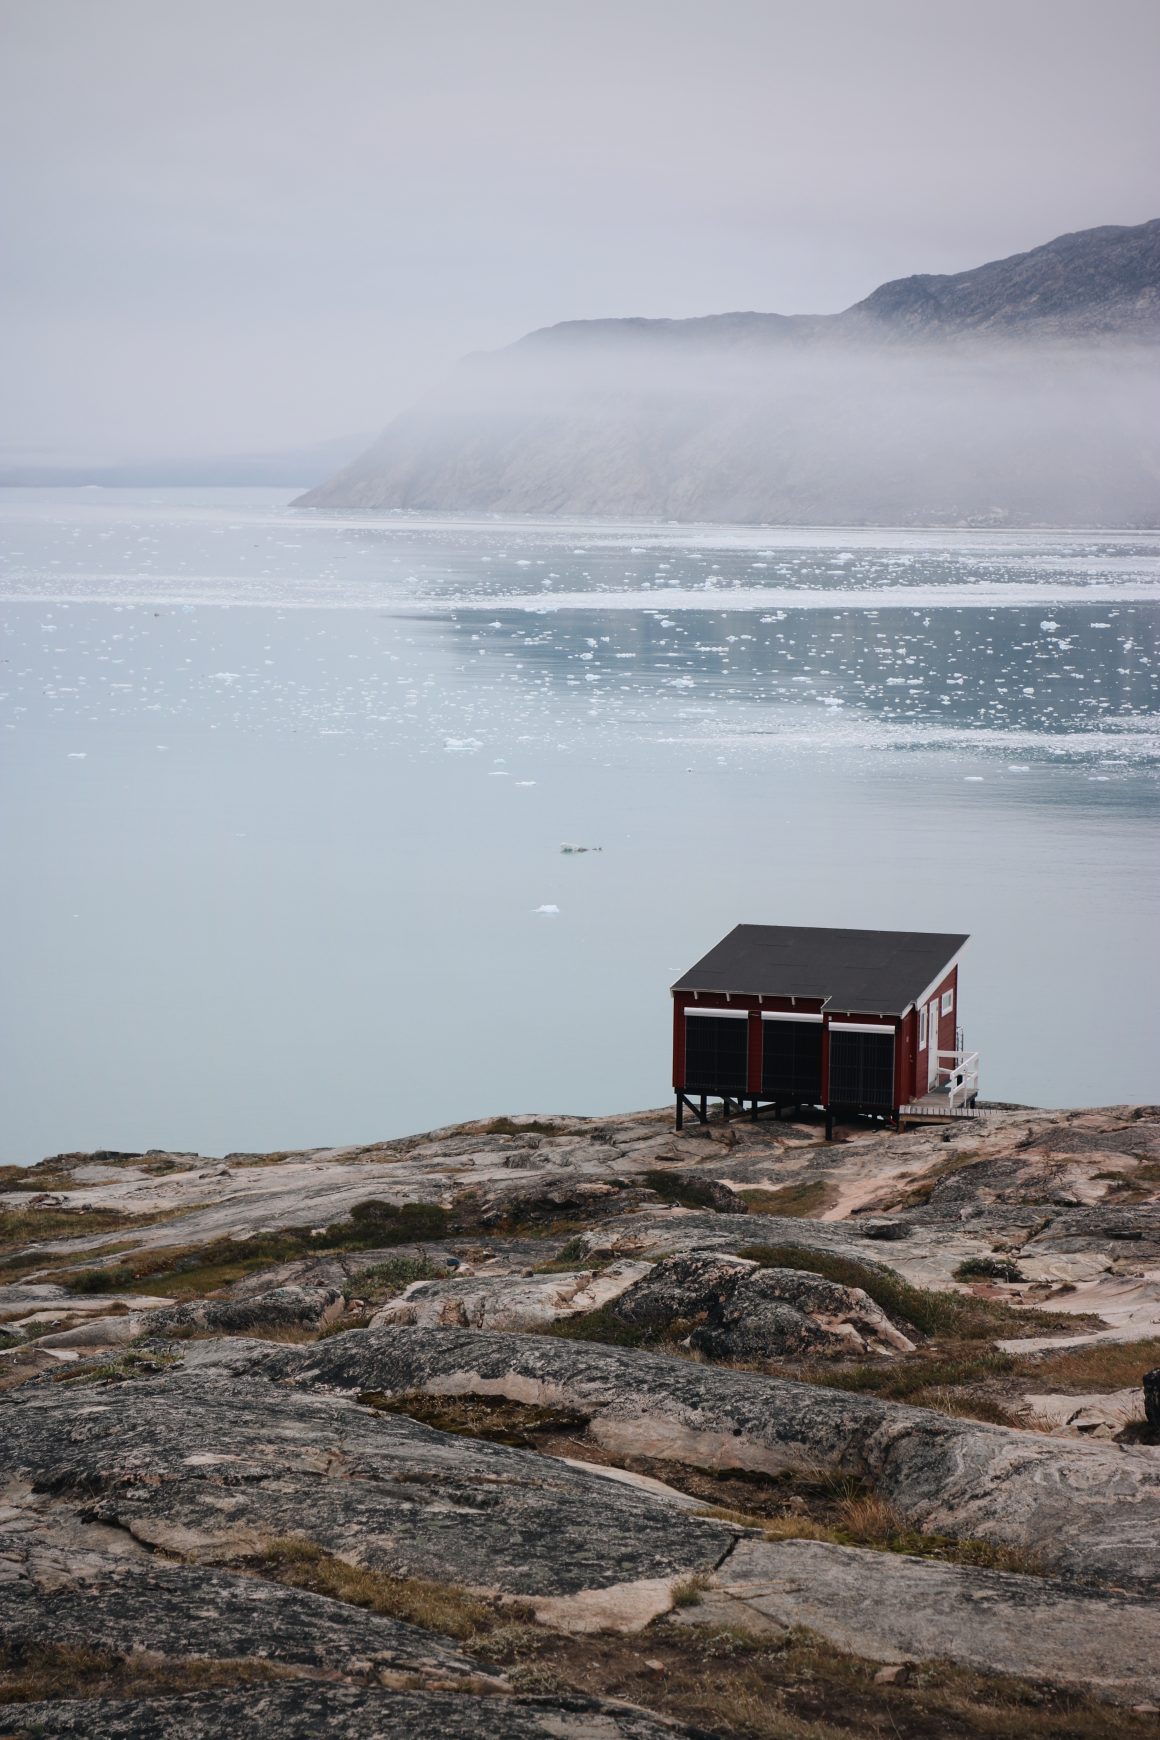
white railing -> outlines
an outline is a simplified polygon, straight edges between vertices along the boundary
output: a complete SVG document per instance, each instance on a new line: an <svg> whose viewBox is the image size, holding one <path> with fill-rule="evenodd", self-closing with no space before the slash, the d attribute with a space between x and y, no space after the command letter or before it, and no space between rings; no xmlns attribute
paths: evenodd
<svg viewBox="0 0 1160 1740"><path fill-rule="evenodd" d="M946 1090L949 1104L953 1107L963 1106L978 1092L979 1074L979 1052L947 1051L940 1050L937 1054L939 1063L939 1087ZM943 1061L948 1059L950 1063L949 1068Z"/></svg>

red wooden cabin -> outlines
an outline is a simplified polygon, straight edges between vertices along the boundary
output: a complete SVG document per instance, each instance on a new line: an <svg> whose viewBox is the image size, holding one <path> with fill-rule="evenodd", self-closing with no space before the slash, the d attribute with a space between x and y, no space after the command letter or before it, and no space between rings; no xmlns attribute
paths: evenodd
<svg viewBox="0 0 1160 1740"><path fill-rule="evenodd" d="M762 1106L823 1107L829 1135L835 1114L871 1114L898 1122L902 1116L948 1116L973 1104L978 1088L978 1057L964 1052L958 1022L958 958L968 938L962 935L739 924L672 987L674 1026L673 1078L678 1129L686 1108L704 1122L709 1097L721 1098L726 1117L748 1104L754 1117Z"/></svg>

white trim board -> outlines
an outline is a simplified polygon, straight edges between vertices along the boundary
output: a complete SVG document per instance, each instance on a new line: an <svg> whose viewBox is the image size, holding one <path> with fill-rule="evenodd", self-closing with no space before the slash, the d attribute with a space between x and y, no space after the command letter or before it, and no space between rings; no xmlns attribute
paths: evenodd
<svg viewBox="0 0 1160 1740"><path fill-rule="evenodd" d="M803 1011L763 1011L760 1016L763 1021L775 1021L816 1023L821 1024L823 1020L823 1016L820 1012L814 1013Z"/></svg>
<svg viewBox="0 0 1160 1740"><path fill-rule="evenodd" d="M896 1029L892 1023L871 1024L867 1023L852 1023L831 1021L829 1025L829 1031L876 1034L894 1037Z"/></svg>
<svg viewBox="0 0 1160 1740"><path fill-rule="evenodd" d="M720 1018L748 1020L750 1011L746 1009L737 1010L713 1008L685 1007L684 1014L686 1018Z"/></svg>

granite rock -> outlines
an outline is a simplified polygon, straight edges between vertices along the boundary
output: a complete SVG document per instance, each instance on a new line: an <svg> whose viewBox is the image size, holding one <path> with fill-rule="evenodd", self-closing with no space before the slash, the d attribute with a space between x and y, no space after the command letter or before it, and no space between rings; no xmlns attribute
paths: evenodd
<svg viewBox="0 0 1160 1740"><path fill-rule="evenodd" d="M837 1356L886 1355L913 1351L914 1345L861 1288L842 1286L809 1272L782 1268L761 1268L752 1262L720 1255L696 1253L662 1260L615 1301L613 1313L628 1323L657 1327L693 1325L685 1331L690 1345L713 1359L792 1357L806 1355Z"/></svg>
<svg viewBox="0 0 1160 1740"><path fill-rule="evenodd" d="M69 1701L23 1705L17 1718L28 1735L109 1740L236 1740L242 1734L257 1740L401 1740L438 1735L441 1740L678 1740L682 1736L695 1740L693 1731L630 1706L579 1696L552 1698L475 1697L445 1693L407 1693L296 1682L159 1699Z"/></svg>
<svg viewBox="0 0 1160 1740"><path fill-rule="evenodd" d="M156 1337L200 1331L224 1335L246 1335L272 1329L321 1328L342 1314L344 1302L342 1293L335 1287L282 1286L233 1298L206 1298L184 1302L145 1314L137 1325L139 1333Z"/></svg>
<svg viewBox="0 0 1160 1740"><path fill-rule="evenodd" d="M307 1350L253 1349L249 1369L281 1382L333 1391L489 1395L571 1409L589 1416L588 1436L607 1450L718 1469L750 1469L769 1473L818 1467L865 1478L916 1528L1021 1548L1061 1575L1127 1590L1160 1592L1160 1565L1153 1548L1160 1521L1160 1462L1151 1449L1061 1439L977 1422L848 1392L737 1370L714 1369L641 1350L541 1337L416 1328L342 1334ZM248 1357L239 1343L236 1360Z"/></svg>

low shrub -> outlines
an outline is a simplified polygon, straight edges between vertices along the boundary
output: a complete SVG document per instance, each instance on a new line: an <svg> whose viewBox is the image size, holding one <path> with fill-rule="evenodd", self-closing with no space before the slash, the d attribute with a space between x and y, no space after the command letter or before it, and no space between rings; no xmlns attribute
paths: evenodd
<svg viewBox="0 0 1160 1740"><path fill-rule="evenodd" d="M819 1274L842 1285L862 1288L896 1323L914 1328L927 1337L949 1337L957 1341L989 1341L1000 1335L1007 1337L1031 1336L1053 1328L1073 1333L1084 1326L1084 1318L1029 1308L1017 1308L1002 1301L915 1287L891 1271L858 1262L835 1253L797 1246L756 1244L737 1253L765 1267L793 1268Z"/></svg>
<svg viewBox="0 0 1160 1740"><path fill-rule="evenodd" d="M712 1181L661 1169L650 1169L642 1175L641 1182L664 1202L690 1208L717 1210L721 1197L721 1188Z"/></svg>
<svg viewBox="0 0 1160 1740"><path fill-rule="evenodd" d="M989 1256L970 1258L959 1265L954 1272L955 1279L965 1282L976 1280L992 1280L1010 1283L1021 1282L1026 1279L1014 1259Z"/></svg>
<svg viewBox="0 0 1160 1740"><path fill-rule="evenodd" d="M384 1300L397 1296L415 1281L446 1277L448 1271L446 1265L424 1257L405 1257L391 1258L358 1271L351 1282L361 1297L373 1297L378 1300Z"/></svg>

